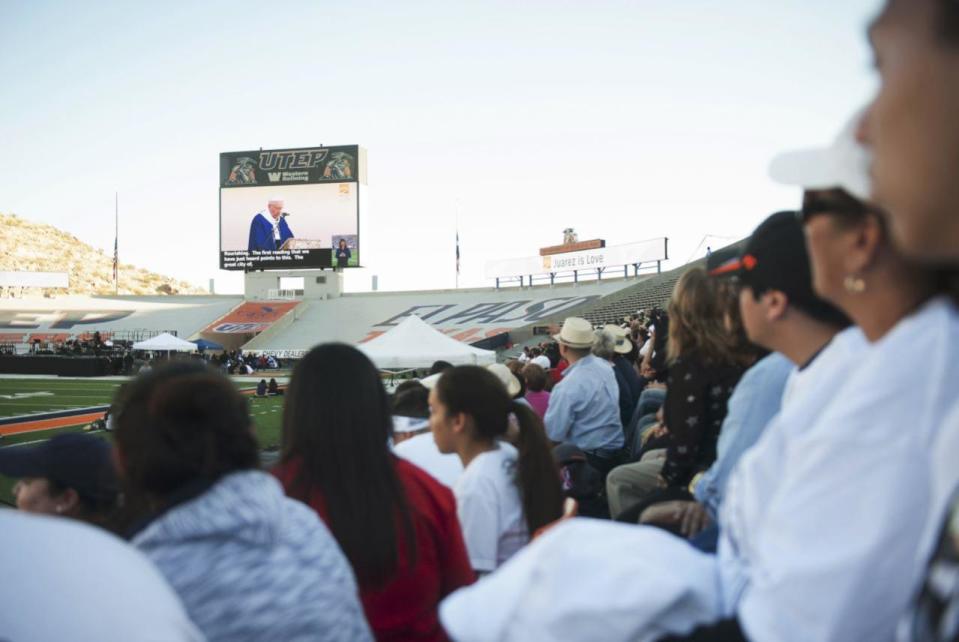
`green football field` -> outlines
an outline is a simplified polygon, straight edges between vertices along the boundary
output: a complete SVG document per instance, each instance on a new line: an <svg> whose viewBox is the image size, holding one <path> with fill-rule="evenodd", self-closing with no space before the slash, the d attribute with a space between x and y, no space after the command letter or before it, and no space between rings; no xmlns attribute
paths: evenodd
<svg viewBox="0 0 959 642"><path fill-rule="evenodd" d="M0 379L0 417L18 416L95 406L108 405L116 389L123 382L114 380L50 379L25 378L27 379Z"/></svg>
<svg viewBox="0 0 959 642"><path fill-rule="evenodd" d="M80 408L108 405L115 391L124 381L117 380L77 379L40 379L36 378L10 379L0 379L0 418L18 416L24 416L25 420L29 420L29 415ZM283 403L283 397L249 398L250 412L261 448L274 449L279 446ZM0 442L0 448L45 440L58 433L80 431L89 421L71 423L68 419L63 426L53 429L5 436ZM0 501L12 503L12 480L0 476ZM236 382L241 389L250 389L254 387L248 382Z"/></svg>

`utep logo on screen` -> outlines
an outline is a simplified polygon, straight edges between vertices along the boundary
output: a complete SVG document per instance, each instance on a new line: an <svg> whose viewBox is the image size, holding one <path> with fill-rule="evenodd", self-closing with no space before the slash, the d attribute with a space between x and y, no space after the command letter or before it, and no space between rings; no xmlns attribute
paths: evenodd
<svg viewBox="0 0 959 642"><path fill-rule="evenodd" d="M356 159L354 155L334 148L313 148L309 149L279 150L268 150L257 152L250 152L234 156L230 170L224 182L224 186L241 186L265 184L301 183L332 181L353 181L356 175Z"/></svg>

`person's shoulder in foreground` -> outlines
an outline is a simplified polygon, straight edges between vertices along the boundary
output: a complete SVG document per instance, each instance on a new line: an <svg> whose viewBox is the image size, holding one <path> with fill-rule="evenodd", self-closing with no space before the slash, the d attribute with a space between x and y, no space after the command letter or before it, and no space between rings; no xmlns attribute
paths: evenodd
<svg viewBox="0 0 959 642"><path fill-rule="evenodd" d="M132 540L160 568L180 594L198 626L212 639L234 640L287 639L370 639L352 570L329 530L310 508L285 496L278 481L262 471L242 471L225 476L205 493L166 512ZM303 609L307 602L317 608Z"/></svg>
<svg viewBox="0 0 959 642"><path fill-rule="evenodd" d="M5 510L0 512L0 546L9 553L4 563L4 581L0 586L0 599L5 613L0 620L0 638L21 642L55 640L137 641L142 640L199 641L205 639L190 621L178 598L157 569L141 554L120 540L105 532L72 520L36 516Z"/></svg>

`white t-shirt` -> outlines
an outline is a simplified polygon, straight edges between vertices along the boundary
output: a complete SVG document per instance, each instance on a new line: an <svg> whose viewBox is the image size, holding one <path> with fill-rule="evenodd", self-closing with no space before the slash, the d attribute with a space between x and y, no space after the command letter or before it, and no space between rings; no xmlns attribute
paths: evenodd
<svg viewBox="0 0 959 642"><path fill-rule="evenodd" d="M1 510L0 515L0 546L5 552L0 597L3 613L0 619L0 639L21 642L60 640L191 642L205 639L188 618L179 599L160 573L146 557L119 539L103 531L71 519L32 515L14 510Z"/></svg>
<svg viewBox="0 0 959 642"><path fill-rule="evenodd" d="M480 454L471 461L453 487L457 503L457 511L471 563L475 571L488 572L493 571L508 559L530 540L518 487L515 480L517 452L513 445L499 441L497 449Z"/></svg>
<svg viewBox="0 0 959 642"><path fill-rule="evenodd" d="M539 355L531 359L531 363L538 365L545 370L549 370L551 368L551 364L549 358L544 355Z"/></svg>
<svg viewBox="0 0 959 642"><path fill-rule="evenodd" d="M653 346L653 342L652 338L648 338L640 349L639 352L640 356L645 357L649 354Z"/></svg>
<svg viewBox="0 0 959 642"><path fill-rule="evenodd" d="M866 338L857 326L852 326L836 335L814 358L811 362L793 370L788 378L783 392L781 408L787 407L794 399L802 397L809 388L815 389L817 385L828 379L829 387L816 393L820 398L817 403L822 404L844 380L842 374L837 377L837 369L844 371L856 366L855 356L868 346Z"/></svg>
<svg viewBox="0 0 959 642"><path fill-rule="evenodd" d="M781 411L769 423L754 446L746 451L731 473L720 514L723 553L719 557L723 574L724 597L730 610L734 609L749 581L751 570L748 560L757 525L763 518L781 479L790 450L789 444L796 436L809 429L826 408L852 372L856 370L869 350L869 345L859 327L851 327L835 336L807 367L791 374L784 391Z"/></svg>
<svg viewBox="0 0 959 642"><path fill-rule="evenodd" d="M436 479L451 489L464 470L458 454L447 454L441 453L435 443L432 433L423 433L401 442L393 447L395 454L409 461L424 470Z"/></svg>
<svg viewBox="0 0 959 642"><path fill-rule="evenodd" d="M934 444L942 435L959 386L959 314L949 301L941 298L928 303L900 323L866 352L853 372L841 384L815 422L789 440L784 464L768 497L740 504L737 510L762 516L749 530L749 539L733 542L753 571L736 609L745 634L751 639L844 641L892 639L897 619L907 608L925 569L915 560L928 558L934 533L945 508L946 494L935 491Z"/></svg>

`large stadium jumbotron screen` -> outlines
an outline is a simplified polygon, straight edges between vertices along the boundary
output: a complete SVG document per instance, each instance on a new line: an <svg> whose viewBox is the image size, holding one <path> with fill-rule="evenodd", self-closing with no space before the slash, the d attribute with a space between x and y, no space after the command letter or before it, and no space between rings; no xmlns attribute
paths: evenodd
<svg viewBox="0 0 959 642"><path fill-rule="evenodd" d="M361 195L361 184L365 183L365 149L355 146L344 146L229 152L220 154L220 267L227 270L304 269L360 266L359 218Z"/></svg>

